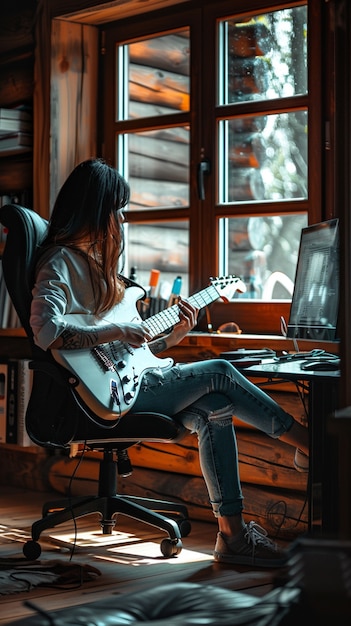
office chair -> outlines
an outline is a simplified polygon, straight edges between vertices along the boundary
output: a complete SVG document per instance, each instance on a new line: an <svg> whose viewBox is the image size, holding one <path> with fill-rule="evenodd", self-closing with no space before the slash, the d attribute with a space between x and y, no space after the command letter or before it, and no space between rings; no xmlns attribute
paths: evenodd
<svg viewBox="0 0 351 626"><path fill-rule="evenodd" d="M127 452L130 446L143 441L172 442L178 441L186 430L169 416L157 413L133 413L132 409L116 422L105 422L90 410L76 392L77 379L64 367L55 361L50 351L44 351L35 345L29 321L36 254L47 229L47 221L34 211L11 203L0 208L0 221L7 230L6 242L2 258L4 279L11 299L21 323L28 337L32 354L33 386L26 414L26 428L32 441L43 447L66 450L73 444L83 444L86 449L102 452L100 463L97 495L66 498L44 504L41 519L33 523L31 531L32 538L22 547L25 557L32 560L37 559L42 552L38 539L43 531L70 520L93 513L100 513L103 534L112 534L118 514L125 515L165 531L169 536L161 541L161 552L166 558L179 554L182 548L181 538L188 535L191 528L186 507L182 504L126 495L118 495L117 490L117 474L128 475L132 470Z"/></svg>

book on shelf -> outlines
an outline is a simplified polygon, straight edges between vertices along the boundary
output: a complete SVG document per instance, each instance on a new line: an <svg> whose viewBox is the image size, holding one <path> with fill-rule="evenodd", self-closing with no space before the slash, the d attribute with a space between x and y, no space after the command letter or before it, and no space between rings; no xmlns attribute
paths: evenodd
<svg viewBox="0 0 351 626"><path fill-rule="evenodd" d="M32 388L33 378L33 370L29 368L30 359L20 359L18 362L18 368L17 373L18 377L17 400L17 444L24 447L32 446L36 445L31 440L27 432L26 425L26 412Z"/></svg>
<svg viewBox="0 0 351 626"><path fill-rule="evenodd" d="M6 387L7 391L6 406L6 414L5 439L6 443L16 444L23 447L33 446L35 445L31 440L27 432L26 425L26 413L32 387L33 376L33 372L29 367L30 359L9 359L5 365L7 366L7 382Z"/></svg>
<svg viewBox="0 0 351 626"><path fill-rule="evenodd" d="M8 360L8 372L7 401L6 424L6 443L17 444L17 402L18 392L17 394L18 386L18 365L17 360Z"/></svg>
<svg viewBox="0 0 351 626"><path fill-rule="evenodd" d="M5 302L6 298L7 290L3 274L2 264L2 260L0 260L0 328L3 328L3 316L6 304Z"/></svg>
<svg viewBox="0 0 351 626"><path fill-rule="evenodd" d="M7 194L0 196L0 207L4 206L8 204L17 204L29 207L30 205L30 199L29 195L28 190L23 190L16 194ZM6 228L5 231L6 233Z"/></svg>
<svg viewBox="0 0 351 626"><path fill-rule="evenodd" d="M32 121L32 113L24 108L16 107L8 108L4 107L0 107L0 125L3 120L19 120L28 122Z"/></svg>
<svg viewBox="0 0 351 626"><path fill-rule="evenodd" d="M0 108L0 137L11 134L24 133L33 134L33 118L32 113L22 108Z"/></svg>
<svg viewBox="0 0 351 626"><path fill-rule="evenodd" d="M5 227L1 224L0 225L0 243L3 244L6 242L6 236L7 232ZM0 206L2 206L1 203Z"/></svg>
<svg viewBox="0 0 351 626"><path fill-rule="evenodd" d="M6 286L3 274L2 263L0 258L0 328L16 328L21 327L21 324L14 306L13 305Z"/></svg>
<svg viewBox="0 0 351 626"><path fill-rule="evenodd" d="M7 410L7 399L8 377L8 367L7 362L1 362L0 365L0 443L6 443L6 432Z"/></svg>
<svg viewBox="0 0 351 626"><path fill-rule="evenodd" d="M31 149L33 144L33 136L31 133L18 132L14 133L0 134L0 157L5 155L2 153L7 153L13 151L21 151Z"/></svg>
<svg viewBox="0 0 351 626"><path fill-rule="evenodd" d="M8 135L10 133L33 133L33 126L31 121L26 121L19 119L12 119L10 118L6 119L0 118L0 137L4 135Z"/></svg>

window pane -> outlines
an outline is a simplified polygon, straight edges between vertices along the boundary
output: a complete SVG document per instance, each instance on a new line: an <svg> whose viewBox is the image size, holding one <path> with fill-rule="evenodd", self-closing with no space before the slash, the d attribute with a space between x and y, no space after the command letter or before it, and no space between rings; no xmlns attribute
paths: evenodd
<svg viewBox="0 0 351 626"><path fill-rule="evenodd" d="M235 18L220 22L219 27L220 62L219 91L218 98L219 104L226 104L307 94L307 6L300 6L255 16L246 21L238 22Z"/></svg>
<svg viewBox="0 0 351 626"><path fill-rule="evenodd" d="M161 36L150 38L122 46L117 49L118 58L119 90L117 120L158 116L183 111L189 111L190 101L190 81L189 77L190 57L189 28L184 30Z"/></svg>
<svg viewBox="0 0 351 626"><path fill-rule="evenodd" d="M233 202L271 200L277 201L286 199L307 198L307 111L300 111L293 113L284 113L277 115L266 115L225 120L219 123L219 199L220 203Z"/></svg>
<svg viewBox="0 0 351 626"><path fill-rule="evenodd" d="M189 241L189 225L187 221L169 223L125 224L127 270L129 274L134 266L136 275L136 281L144 287L148 287L151 268L160 271L159 283L158 287L166 292L172 288L174 279L178 276L182 276L182 295L188 295Z"/></svg>
<svg viewBox="0 0 351 626"><path fill-rule="evenodd" d="M117 159L120 164L121 171L129 181L131 188L131 198L129 206L129 210L137 209L178 208L189 206L189 127L173 127L143 132L119 135L119 155Z"/></svg>
<svg viewBox="0 0 351 626"><path fill-rule="evenodd" d="M221 274L237 274L245 281L247 288L247 293L235 296L266 300L277 299L290 299L292 295L300 239L301 229L307 225L307 214L292 214L294 215L239 218L228 218L220 220L220 226L222 237L221 264Z"/></svg>

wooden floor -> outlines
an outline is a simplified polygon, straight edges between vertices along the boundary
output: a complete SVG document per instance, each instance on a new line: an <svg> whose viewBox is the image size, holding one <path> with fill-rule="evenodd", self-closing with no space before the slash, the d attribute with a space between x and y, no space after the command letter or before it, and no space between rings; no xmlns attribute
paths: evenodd
<svg viewBox="0 0 351 626"><path fill-rule="evenodd" d="M183 541L183 549L177 557L165 560L160 550L160 542L165 536L163 532L138 523L128 518L119 516L117 530L114 536L116 543L112 546L103 546L98 516L92 515L78 520L78 541L86 545L75 548L73 557L66 541L74 537L74 524L70 522L42 534L40 541L42 552L38 560L43 561L58 559L63 563L75 562L81 564L87 564L98 569L102 573L95 580L87 582L75 590L66 590L36 587L30 591L0 597L0 624L9 624L20 617L33 614L31 609L23 605L27 599L45 611L89 602L116 594L125 594L167 583L192 582L214 585L234 590L246 591L260 597L272 589L284 574L281 570L252 570L246 567L231 567L214 563L212 557L217 529L216 523L192 522L192 531ZM46 501L58 498L56 494L22 491L17 488L0 486L1 511L0 525L14 531L0 533L0 558L23 557L22 549L34 521L41 517L41 506ZM93 545L89 543L93 536Z"/></svg>

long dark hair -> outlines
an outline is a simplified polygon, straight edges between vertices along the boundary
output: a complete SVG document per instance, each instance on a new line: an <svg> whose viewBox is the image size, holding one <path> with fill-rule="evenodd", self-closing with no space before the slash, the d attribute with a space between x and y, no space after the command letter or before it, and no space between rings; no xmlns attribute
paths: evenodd
<svg viewBox="0 0 351 626"><path fill-rule="evenodd" d="M96 292L96 314L106 311L122 300L124 292L124 285L117 275L118 265L124 251L123 216L122 209L127 205L130 195L129 183L114 168L101 159L87 159L75 167L61 188L55 202L49 224L48 232L42 249L57 245L75 247L83 240L89 241L89 252L86 256L90 267L99 270L90 272ZM102 294L101 285L101 272L108 288Z"/></svg>

